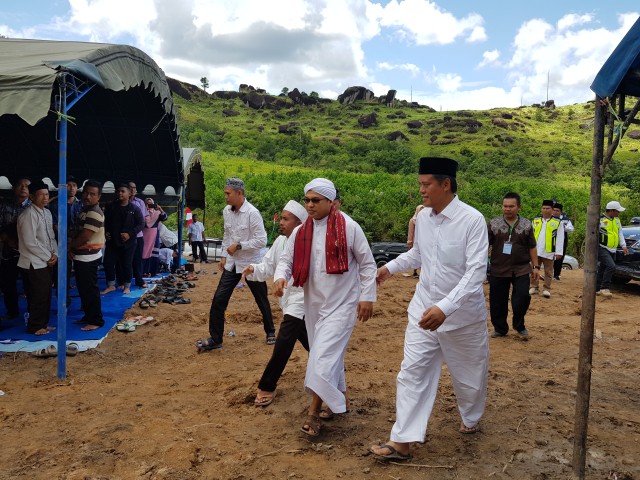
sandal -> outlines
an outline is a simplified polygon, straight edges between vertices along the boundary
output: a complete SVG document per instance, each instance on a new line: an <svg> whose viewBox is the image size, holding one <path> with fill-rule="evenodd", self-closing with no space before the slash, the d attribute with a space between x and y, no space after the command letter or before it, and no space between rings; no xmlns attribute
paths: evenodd
<svg viewBox="0 0 640 480"><path fill-rule="evenodd" d="M303 425L300 430L307 435L312 437L316 437L320 435L322 426L317 415L308 415Z"/></svg>
<svg viewBox="0 0 640 480"><path fill-rule="evenodd" d="M374 446L369 449L369 452L373 454L377 459L385 461L404 461L409 460L412 458L411 454L403 454L397 451L393 446L386 444L382 444L377 446L377 448L382 449L388 449L390 453L386 454L378 454L373 451Z"/></svg>
<svg viewBox="0 0 640 480"><path fill-rule="evenodd" d="M57 356L57 347L54 345L50 345L45 348L36 351L32 353L33 356L38 357L52 357Z"/></svg>
<svg viewBox="0 0 640 480"><path fill-rule="evenodd" d="M137 329L135 323L131 322L124 322L122 323L118 323L115 328L119 331L124 332L133 332Z"/></svg>
<svg viewBox="0 0 640 480"><path fill-rule="evenodd" d="M276 396L276 391L272 392L267 392L261 393L263 394L258 393L254 401L254 405L257 407L266 407L272 403Z"/></svg>
<svg viewBox="0 0 640 480"><path fill-rule="evenodd" d="M463 424L462 422L459 431L459 433L468 435L477 433L481 431L480 426L480 424L476 424L476 425L472 427L468 427Z"/></svg>
<svg viewBox="0 0 640 480"><path fill-rule="evenodd" d="M266 344L269 345L275 345L276 342L276 338L275 334L268 334L266 340Z"/></svg>
<svg viewBox="0 0 640 480"><path fill-rule="evenodd" d="M138 306L143 309L146 309L150 307L150 305L149 301L145 299L141 299L138 303Z"/></svg>
<svg viewBox="0 0 640 480"><path fill-rule="evenodd" d="M79 348L78 344L74 343L70 343L66 345L66 355L69 356L76 356L79 350Z"/></svg>
<svg viewBox="0 0 640 480"><path fill-rule="evenodd" d="M327 421L333 420L335 418L335 414L328 408L324 409L322 409L319 413L318 417L322 420Z"/></svg>
<svg viewBox="0 0 640 480"><path fill-rule="evenodd" d="M174 301L171 303L176 304L190 304L191 302L192 301L188 298L179 297L175 297Z"/></svg>
<svg viewBox="0 0 640 480"><path fill-rule="evenodd" d="M211 337L207 339L201 339L196 341L195 344L198 354L203 352L221 348L223 344L222 343L215 343Z"/></svg>

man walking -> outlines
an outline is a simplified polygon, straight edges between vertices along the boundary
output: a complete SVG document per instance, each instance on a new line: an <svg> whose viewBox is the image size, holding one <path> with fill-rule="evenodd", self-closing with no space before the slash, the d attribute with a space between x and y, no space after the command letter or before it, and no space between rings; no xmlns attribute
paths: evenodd
<svg viewBox="0 0 640 480"><path fill-rule="evenodd" d="M254 404L261 407L271 404L276 394L277 383L285 368L297 340L308 352L309 348L308 338L304 320L304 293L302 288L293 286L290 280L288 286L280 300L280 305L284 314L284 318L280 326L272 355L259 382L257 395ZM308 215L304 207L294 200L290 200L285 206L281 213L279 225L281 235L274 242L260 264L251 264L244 268L243 273L247 280L258 281L265 281L273 276L280 257L284 251L287 240L296 227L307 220Z"/></svg>
<svg viewBox="0 0 640 480"><path fill-rule="evenodd" d="M200 257L200 262L208 263L208 259L204 242L204 225L198 219L198 215L194 213L192 216L192 221L188 227L188 242L192 249L193 261L197 262ZM200 255L197 254L199 250Z"/></svg>
<svg viewBox="0 0 640 480"><path fill-rule="evenodd" d="M222 348L224 332L225 313L231 296L242 275L244 268L252 263L260 263L266 252L267 235L260 212L246 200L244 183L240 178L228 178L224 190L227 206L223 209L224 231L222 246L222 256L219 267L222 272L210 309L209 326L210 338L195 341L198 352ZM268 345L274 345L276 341L275 330L265 281L246 281L261 312Z"/></svg>
<svg viewBox="0 0 640 480"><path fill-rule="evenodd" d="M370 248L361 227L349 217L336 210L333 204L336 194L335 185L325 178L316 178L304 187L305 196L304 200L309 217L305 223L293 232L281 257L274 276L274 294L282 297L289 281L293 277L293 286L304 288L304 314L310 349L305 379L305 388L312 396L307 418L301 428L302 432L313 437L318 436L321 430L320 417L327 419L336 414L344 413L348 410L344 366L344 357L351 334L357 320L365 322L371 317L373 305L376 299L375 274L375 262ZM321 414L323 400L329 408Z"/></svg>
<svg viewBox="0 0 640 480"><path fill-rule="evenodd" d="M104 215L99 206L99 202L101 195L101 184L94 180L87 180L83 186L82 199L83 207L78 217L77 232L69 243L69 257L73 259L76 278L77 287L81 300L84 316L76 322L84 325L80 330L87 331L94 330L103 326L104 322L101 310L101 304L100 291L98 285L98 267L101 262L102 252L105 242Z"/></svg>
<svg viewBox="0 0 640 480"><path fill-rule="evenodd" d="M552 297L550 293L554 270L554 260L561 258L564 246L564 228L562 222L557 218L553 217L553 208L554 202L551 200L542 200L541 216L534 218L532 222L534 230L534 234L537 244L537 250L538 258L544 267L544 281L542 294L546 298ZM529 294L533 295L538 291L540 278L538 275L530 284Z"/></svg>
<svg viewBox="0 0 640 480"><path fill-rule="evenodd" d="M565 257L568 245L568 235L574 232L575 229L570 219L563 211L563 205L557 202L553 205L553 216L559 219L563 225L564 231L564 238L563 249L561 258L554 260L554 280L560 281L560 274L561 276L563 262Z"/></svg>
<svg viewBox="0 0 640 480"><path fill-rule="evenodd" d="M619 218L619 214L625 210L618 201L612 201L606 204L605 214L601 216L600 223L600 239L598 253L598 265L596 287L596 294L606 297L611 297L610 286L612 277L615 270L615 261L616 251L618 247L622 248L625 256L629 254L625 241L621 224Z"/></svg>
<svg viewBox="0 0 640 480"><path fill-rule="evenodd" d="M511 298L512 313L513 317L512 324L514 328L522 338L528 336L528 331L525 325L525 315L529 307L531 299L528 291L530 283L529 276L538 277L539 271L536 242L533 231L532 223L527 219L518 215L521 208L521 199L519 194L510 191L504 196L502 206L503 216L492 219L488 226L488 237L491 248L490 297L490 315L494 330L491 335L492 338L507 336L509 328L507 321L510 288L512 287Z"/></svg>
<svg viewBox="0 0 640 480"><path fill-rule="evenodd" d="M414 247L377 270L377 283L382 283L393 274L418 267L422 268L414 296L408 308L408 323L405 335L404 358L397 379L396 406L396 420L387 443L370 447L370 451L380 460L409 460L411 442L424 442L428 423L436 397L443 361L446 361L451 376L461 419L459 433L474 434L480 430L479 423L486 405L489 356L486 307L482 285L486 277L488 238L486 222L482 214L459 200L456 194L457 188L456 175L458 165L456 161L445 158L424 157L420 159L418 181L425 208L417 215Z"/></svg>

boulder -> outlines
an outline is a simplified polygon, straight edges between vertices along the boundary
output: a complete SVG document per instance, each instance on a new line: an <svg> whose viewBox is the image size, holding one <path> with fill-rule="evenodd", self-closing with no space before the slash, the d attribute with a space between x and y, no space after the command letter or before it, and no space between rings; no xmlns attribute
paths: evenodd
<svg viewBox="0 0 640 480"><path fill-rule="evenodd" d="M292 91L288 92L288 97L292 100L294 104L302 104L303 102L303 97L300 92L296 87Z"/></svg>
<svg viewBox="0 0 640 480"><path fill-rule="evenodd" d="M377 116L374 112L369 114L358 117L358 124L363 128L367 128L373 125L377 125Z"/></svg>
<svg viewBox="0 0 640 480"><path fill-rule="evenodd" d="M423 124L421 121L417 120L412 120L408 122L407 121L407 126L412 129L417 129L423 126Z"/></svg>
<svg viewBox="0 0 640 480"><path fill-rule="evenodd" d="M505 119L513 119L513 115L511 113L503 112L501 115L502 118Z"/></svg>
<svg viewBox="0 0 640 480"><path fill-rule="evenodd" d="M234 99L239 97L239 93L238 92L230 91L216 91L212 93L218 98L228 100Z"/></svg>
<svg viewBox="0 0 640 480"><path fill-rule="evenodd" d="M409 140L409 138L400 131L393 131L395 132L390 132L385 135L385 139L389 140L390 141L394 141Z"/></svg>
<svg viewBox="0 0 640 480"><path fill-rule="evenodd" d="M544 107L550 109L554 109L556 108L554 100L547 100L544 105Z"/></svg>
<svg viewBox="0 0 640 480"><path fill-rule="evenodd" d="M626 133L627 137L633 139L640 139L640 130L631 130Z"/></svg>
<svg viewBox="0 0 640 480"><path fill-rule="evenodd" d="M397 91L395 90L389 90L387 94L385 96L381 96L380 99L380 104L384 103L387 107L391 108L393 107L395 102L395 98Z"/></svg>
<svg viewBox="0 0 640 480"><path fill-rule="evenodd" d="M297 133L299 129L297 125L293 123L288 123L290 124L279 125L278 128L278 133L285 134L292 134Z"/></svg>
<svg viewBox="0 0 640 480"><path fill-rule="evenodd" d="M229 117L238 116L240 113L237 111L229 109L223 109L222 112L225 117Z"/></svg>
<svg viewBox="0 0 640 480"><path fill-rule="evenodd" d="M342 104L346 105L351 104L358 100L363 100L368 101L375 97L372 91L360 86L354 86L352 87L348 87L342 94L338 96L338 101Z"/></svg>
<svg viewBox="0 0 640 480"><path fill-rule="evenodd" d="M250 92L245 96L244 101L246 106L255 109L261 109L264 107L265 103L264 97L254 92Z"/></svg>
<svg viewBox="0 0 640 480"><path fill-rule="evenodd" d="M492 120L492 124L498 127L507 129L508 128L508 124L504 119L500 118L493 118Z"/></svg>
<svg viewBox="0 0 640 480"><path fill-rule="evenodd" d="M240 84L239 87L239 92L255 92L256 90L253 86L245 84Z"/></svg>

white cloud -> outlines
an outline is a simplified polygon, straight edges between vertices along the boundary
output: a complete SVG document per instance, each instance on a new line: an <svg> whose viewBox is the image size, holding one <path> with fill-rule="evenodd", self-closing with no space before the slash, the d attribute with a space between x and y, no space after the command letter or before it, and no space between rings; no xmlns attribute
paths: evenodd
<svg viewBox="0 0 640 480"><path fill-rule="evenodd" d="M376 66L380 70L392 71L395 70L401 70L406 71L410 73L411 77L416 77L420 72L420 68L416 65L412 63L397 64L393 64L386 62L377 62Z"/></svg>
<svg viewBox="0 0 640 480"><path fill-rule="evenodd" d="M462 78L460 75L453 73L439 73L435 72L425 74L425 81L429 84L433 84L442 92L454 92L458 91L462 83Z"/></svg>
<svg viewBox="0 0 640 480"><path fill-rule="evenodd" d="M478 65L479 68L490 65L494 65L499 64L498 60L500 56L500 51L496 49L492 50L483 52L483 59Z"/></svg>

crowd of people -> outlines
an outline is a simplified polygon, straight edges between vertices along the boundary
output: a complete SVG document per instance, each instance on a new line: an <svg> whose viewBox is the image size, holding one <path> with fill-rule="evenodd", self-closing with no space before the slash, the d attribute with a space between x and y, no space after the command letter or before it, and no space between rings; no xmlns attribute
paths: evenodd
<svg viewBox="0 0 640 480"><path fill-rule="evenodd" d="M100 296L120 289L124 295L130 292L132 281L140 288L147 288L144 277L157 275L160 266L160 252L163 240L159 232L167 215L151 198L139 199L134 181L118 184L116 191L116 199L101 207L102 183L90 179L83 182L81 199L77 198L78 180L70 175L67 179L67 279L74 272L83 315L78 321L83 331L94 330L104 325ZM6 313L0 319L0 324L14 320L20 316L18 286L21 279L28 306L24 314L27 332L39 336L48 334L56 328L49 325L53 287L57 289L59 295L65 295L67 308L70 304L69 283L64 286L57 285L58 243L58 218L56 205L49 205L49 187L43 181L21 178L15 182L13 190L14 198L0 204L0 284ZM98 285L98 268L103 265L108 287L100 291ZM164 236L165 247L177 247L177 238L170 234ZM172 259L172 253L168 260L165 255L163 264Z"/></svg>
<svg viewBox="0 0 640 480"><path fill-rule="evenodd" d="M309 352L304 385L311 399L301 431L312 438L321 434L323 422L350 411L344 361L352 331L358 321L365 323L372 315L377 290L391 275L412 269L419 280L409 305L403 357L396 383L396 419L386 442L369 448L378 459L401 461L411 458L411 443L424 441L444 362L448 365L461 419L460 434L479 433L487 397L489 339L508 336L508 303L511 296L512 328L524 339L530 334L525 324L526 312L543 279L542 296L550 299L553 280L560 280L560 266L573 225L557 201L543 200L540 216L530 220L520 216L521 200L519 193L507 192L502 199L502 215L487 221L479 211L458 199L457 162L453 159L424 157L419 161L419 188L423 203L410 221L409 250L378 269L361 226L341 209L341 200L335 185L326 178L316 178L304 186L304 205L290 199L280 213L280 235L267 252L267 236L261 214L246 198L244 181L230 177L225 184L224 232L219 267L222 273L211 303L208 336L194 342L199 353L223 348L226 309L236 285L245 279L261 313L267 345L275 347L260 379L254 403L258 408L273 404L277 385L297 341ZM69 184L69 256L72 260L84 312L83 330L98 328L103 324L99 296L119 289L128 293L133 282L142 288L145 274L155 271L153 259L158 257L161 223L167 216L151 199L138 199L134 182L117 185L117 199L100 209L101 184L90 179L83 185L81 209L75 197L77 183L73 178ZM15 200L0 207L0 232L2 241L1 284L8 317L19 315L15 282L21 270L28 302L28 331L37 335L49 334L48 322L53 270L57 262L56 222L47 208L49 191L45 183L23 179L15 184ZM625 209L616 201L609 202L601 219L597 294L608 296L617 246L627 252L618 215ZM187 234L195 258L207 263L203 226L195 214ZM272 278L284 317L277 335L265 282ZM108 285L101 293L97 288L97 268L102 260ZM487 255L490 261L488 313L482 284L487 280ZM487 326L488 316L494 328L490 335Z"/></svg>

